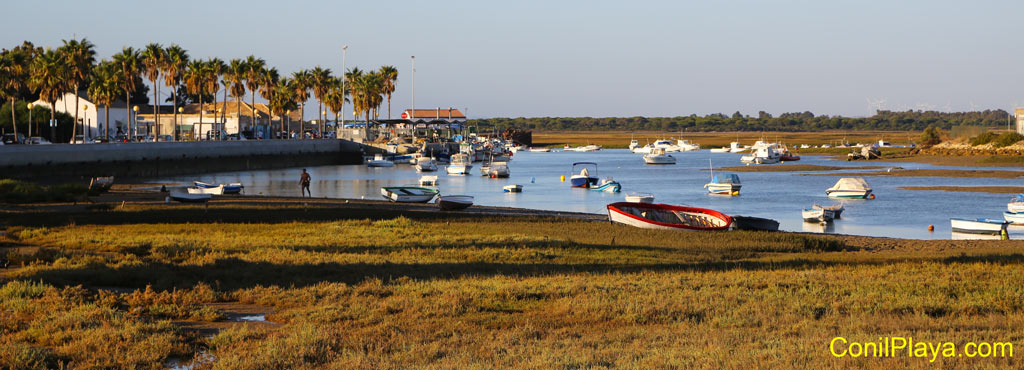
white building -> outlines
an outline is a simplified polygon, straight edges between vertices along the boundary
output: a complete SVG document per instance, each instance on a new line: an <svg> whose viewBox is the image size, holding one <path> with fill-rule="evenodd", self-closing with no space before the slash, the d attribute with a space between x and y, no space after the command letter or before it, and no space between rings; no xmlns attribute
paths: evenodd
<svg viewBox="0 0 1024 370"><path fill-rule="evenodd" d="M1016 126L1016 132L1020 134L1024 135L1024 109L1019 108L1015 110Z"/></svg>
<svg viewBox="0 0 1024 370"><path fill-rule="evenodd" d="M87 94L83 91L79 96L78 105L78 113L79 123L85 126L79 126L79 134L90 138L103 137L103 131L106 127L106 113L103 105L98 105L90 100ZM128 108L124 101L116 100L109 109L110 128L111 136L118 132L119 127L123 132L127 131ZM54 103L55 112L64 112L75 118L75 95L71 93L66 93ZM34 121L40 123L41 130L50 117L33 117ZM32 103L50 108L50 103L40 100Z"/></svg>

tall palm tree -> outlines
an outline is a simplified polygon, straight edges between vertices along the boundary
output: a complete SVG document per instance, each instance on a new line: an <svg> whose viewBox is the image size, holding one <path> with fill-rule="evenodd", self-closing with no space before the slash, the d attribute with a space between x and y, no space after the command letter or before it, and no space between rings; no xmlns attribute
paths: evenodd
<svg viewBox="0 0 1024 370"><path fill-rule="evenodd" d="M229 92L236 100L236 114L238 118L239 130L242 131L241 122L241 102L245 92L245 82L247 71L247 66L244 60L237 59L231 59L226 68L224 73L225 93Z"/></svg>
<svg viewBox="0 0 1024 370"><path fill-rule="evenodd" d="M198 96L200 105L199 114L198 130L194 128L192 133L201 132L203 113L203 96L206 85L204 80L205 76L204 74L206 66L204 62L199 60L193 60L187 64L183 74L183 82L187 93ZM199 139L194 133L193 140Z"/></svg>
<svg viewBox="0 0 1024 370"><path fill-rule="evenodd" d="M319 119L319 123L323 121L322 113L323 109L323 100L329 88L328 84L331 77L331 70L318 66L309 71L310 75L310 87L313 91L313 94L318 101L318 107L317 111Z"/></svg>
<svg viewBox="0 0 1024 370"><path fill-rule="evenodd" d="M72 139L77 135L79 103L79 92L81 84L85 83L92 70L95 60L95 46L85 38L81 40L63 40L63 45L59 50L68 67L69 76L68 85L73 88L75 96L75 112Z"/></svg>
<svg viewBox="0 0 1024 370"><path fill-rule="evenodd" d="M252 113L250 124L255 125L257 114L255 106L255 98L259 87L263 70L266 66L265 60L250 55L245 59L246 73L245 84L252 95Z"/></svg>
<svg viewBox="0 0 1024 370"><path fill-rule="evenodd" d="M273 88L273 92L268 100L271 115L277 114L280 118L280 131L286 131L284 127L287 111L294 108L294 87L289 85L294 81L286 78L279 78Z"/></svg>
<svg viewBox="0 0 1024 370"><path fill-rule="evenodd" d="M391 117L390 102L392 94L395 90L398 77L398 69L389 65L380 67L379 72L383 79L383 94L387 96L388 112L388 118L390 121Z"/></svg>
<svg viewBox="0 0 1024 370"><path fill-rule="evenodd" d="M135 91L135 83L139 77L140 65L139 61L140 53L132 47L124 47L121 53L113 55L113 62L117 65L119 72L122 76L121 82L126 104L130 105L130 94ZM126 121L129 125L128 133L131 134L131 109L126 109Z"/></svg>
<svg viewBox="0 0 1024 370"><path fill-rule="evenodd" d="M270 68L268 69L264 69L263 72L259 78L259 91L262 97L268 102L268 106L273 101L280 78L276 68ZM270 112L267 124L268 129L272 124L273 112ZM268 139L273 137L271 135Z"/></svg>
<svg viewBox="0 0 1024 370"><path fill-rule="evenodd" d="M178 119L177 89L181 82L183 73L189 61L189 57L186 50L177 45L172 44L165 51L167 59L162 71L164 77L165 85L172 88L173 104L173 111L175 126L175 140L179 140L179 134L177 125Z"/></svg>
<svg viewBox="0 0 1024 370"><path fill-rule="evenodd" d="M205 62L204 75L205 92L213 95L213 104L215 110L216 108L216 95L219 90L219 83L220 77L226 67L224 62L218 58L212 58ZM216 122L213 124L213 128L216 129ZM213 119L216 121L216 113Z"/></svg>
<svg viewBox="0 0 1024 370"><path fill-rule="evenodd" d="M168 61L167 52L159 43L150 43L140 52L140 59L143 69L143 73L147 79L151 81L153 88L153 102L155 126L156 135L154 136L155 140L159 139L160 130L159 93L159 86L157 82Z"/></svg>
<svg viewBox="0 0 1024 370"><path fill-rule="evenodd" d="M309 92L311 80L310 72L304 69L293 73L290 86L293 88L293 92L292 96L294 101L299 105L300 117L300 133L302 130L302 126L304 123L304 106L309 97Z"/></svg>
<svg viewBox="0 0 1024 370"><path fill-rule="evenodd" d="M27 87L27 83L30 70L30 55L19 48L9 50L5 50L0 57L0 91L0 95L7 98L10 102L11 106L12 121L15 136L17 137L17 130L15 110L15 103L21 91Z"/></svg>
<svg viewBox="0 0 1024 370"><path fill-rule="evenodd" d="M104 137L109 138L109 124L110 120L109 113L110 108L120 91L121 87L120 75L117 70L117 66L111 62L103 60L93 69L88 89L88 93L91 99L97 104L104 105L105 121Z"/></svg>
<svg viewBox="0 0 1024 370"><path fill-rule="evenodd" d="M347 100L343 85L340 78L332 78L329 90L325 97L325 102L327 106L335 115L335 127L337 127L339 113L343 109L344 104Z"/></svg>
<svg viewBox="0 0 1024 370"><path fill-rule="evenodd" d="M55 118L55 101L60 98L67 89L68 82L70 79L70 70L63 57L59 52L51 49L47 49L33 60L31 67L29 84L32 89L39 91L40 99L50 104L51 108L50 113L50 118L52 122ZM56 142L56 138L52 136L51 141Z"/></svg>

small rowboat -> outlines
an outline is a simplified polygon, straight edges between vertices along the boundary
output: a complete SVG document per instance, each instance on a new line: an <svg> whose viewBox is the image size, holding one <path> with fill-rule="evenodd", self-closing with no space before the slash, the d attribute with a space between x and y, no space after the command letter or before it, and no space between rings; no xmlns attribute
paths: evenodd
<svg viewBox="0 0 1024 370"><path fill-rule="evenodd" d="M816 222L829 223L833 221L834 217L834 211L820 208L815 208L811 208L802 210L802 217L805 222Z"/></svg>
<svg viewBox="0 0 1024 370"><path fill-rule="evenodd" d="M503 192L510 193L518 193L522 192L522 185L514 184L510 184L512 185L507 185L503 187Z"/></svg>
<svg viewBox="0 0 1024 370"><path fill-rule="evenodd" d="M405 186L400 186L398 187L381 187L381 193L383 197L393 202L412 203L427 203L439 194L438 190L429 188Z"/></svg>
<svg viewBox="0 0 1024 370"><path fill-rule="evenodd" d="M745 216L740 216L731 216L733 220L733 228L737 230L773 231L778 231L779 226L779 222L775 220L764 218Z"/></svg>
<svg viewBox="0 0 1024 370"><path fill-rule="evenodd" d="M95 177L91 179L89 187L90 190L98 192L106 192L111 188L114 183L114 176L107 176L105 177Z"/></svg>
<svg viewBox="0 0 1024 370"><path fill-rule="evenodd" d="M816 204L811 207L817 209L830 210L833 214L833 218L837 219L841 218L841 215L845 208L843 204L837 204L830 206L823 206Z"/></svg>
<svg viewBox="0 0 1024 370"><path fill-rule="evenodd" d="M589 189L591 190L608 192L617 193L621 191L621 184L609 178L609 179L602 180L600 184L592 185Z"/></svg>
<svg viewBox="0 0 1024 370"><path fill-rule="evenodd" d="M654 199L654 195L647 193L630 193L625 196L625 200L628 202L639 203L653 203Z"/></svg>
<svg viewBox="0 0 1024 370"><path fill-rule="evenodd" d="M212 194L206 193L191 193L173 192L169 194L170 198L175 201L185 203L203 203L207 202L212 199Z"/></svg>
<svg viewBox="0 0 1024 370"><path fill-rule="evenodd" d="M211 194L220 195L224 194L224 189L225 189L223 185L219 185L217 186L208 188L204 187L187 187L187 193L192 194Z"/></svg>
<svg viewBox="0 0 1024 370"><path fill-rule="evenodd" d="M1006 233L1006 229L1010 222L1002 220L982 219L973 219L951 218L951 226L953 232L973 234L981 234L996 235Z"/></svg>
<svg viewBox="0 0 1024 370"><path fill-rule="evenodd" d="M474 198L473 196L463 195L445 195L438 197L438 206L442 211L459 210L467 208L473 204Z"/></svg>
<svg viewBox="0 0 1024 370"><path fill-rule="evenodd" d="M1017 225L1024 224L1024 213L1004 212L1004 219L1009 222Z"/></svg>
<svg viewBox="0 0 1024 370"><path fill-rule="evenodd" d="M223 194L239 194L244 187L241 183L222 184L218 185L212 184L199 181L194 181L194 186L200 188L215 188L218 186L223 186Z"/></svg>
<svg viewBox="0 0 1024 370"><path fill-rule="evenodd" d="M606 205L610 221L642 228L677 230L728 230L733 221L731 217L714 210L662 204L619 202Z"/></svg>

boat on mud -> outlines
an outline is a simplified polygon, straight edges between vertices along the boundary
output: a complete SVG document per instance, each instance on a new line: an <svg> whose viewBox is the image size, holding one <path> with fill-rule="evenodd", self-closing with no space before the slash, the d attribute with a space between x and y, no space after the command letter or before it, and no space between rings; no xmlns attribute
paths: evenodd
<svg viewBox="0 0 1024 370"><path fill-rule="evenodd" d="M619 202L606 205L610 221L642 228L655 229L682 230L711 231L728 230L733 221L731 217L714 210L692 207L647 203Z"/></svg>

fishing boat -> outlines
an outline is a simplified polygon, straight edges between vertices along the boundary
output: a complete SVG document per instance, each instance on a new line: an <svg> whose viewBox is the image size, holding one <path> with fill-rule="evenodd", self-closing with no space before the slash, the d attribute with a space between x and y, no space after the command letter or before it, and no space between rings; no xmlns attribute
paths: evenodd
<svg viewBox="0 0 1024 370"><path fill-rule="evenodd" d="M448 174L460 175L464 175L468 174L472 167L470 160L469 155L465 153L460 153L456 154L452 154L449 165L445 168Z"/></svg>
<svg viewBox="0 0 1024 370"><path fill-rule="evenodd" d="M381 187L381 193L383 197L393 202L408 203L424 203L428 202L438 195L438 190L429 188L405 186L400 186L396 187Z"/></svg>
<svg viewBox="0 0 1024 370"><path fill-rule="evenodd" d="M608 178L603 180L598 184L590 186L589 190L601 191L608 192L617 193L621 191L621 184L610 178Z"/></svg>
<svg viewBox="0 0 1024 370"><path fill-rule="evenodd" d="M474 197L467 195L444 195L442 196L438 196L437 204L442 211L461 210L469 207L473 205Z"/></svg>
<svg viewBox="0 0 1024 370"><path fill-rule="evenodd" d="M374 155L374 159L367 161L367 167L393 167L395 163L384 158L382 154L379 153Z"/></svg>
<svg viewBox="0 0 1024 370"><path fill-rule="evenodd" d="M653 148L658 149L663 149L667 152L678 152L682 149L670 140L658 140L653 143Z"/></svg>
<svg viewBox="0 0 1024 370"><path fill-rule="evenodd" d="M223 186L223 194L239 194L244 187L241 183L220 184L218 185L203 182L199 181L193 181L194 187L205 188L215 188L218 186Z"/></svg>
<svg viewBox="0 0 1024 370"><path fill-rule="evenodd" d="M1004 220L1012 223L1017 225L1024 224L1024 213L1004 212Z"/></svg>
<svg viewBox="0 0 1024 370"><path fill-rule="evenodd" d="M169 195L170 198L175 201L185 203L202 203L207 202L212 199L212 194L206 193L191 193L175 192L171 192Z"/></svg>
<svg viewBox="0 0 1024 370"><path fill-rule="evenodd" d="M1002 235L1001 234L1006 233L1006 229L1010 222L1004 220L982 219L984 218L974 219L952 218L950 219L952 230L953 232L973 234Z"/></svg>
<svg viewBox="0 0 1024 370"><path fill-rule="evenodd" d="M186 188L188 194L205 194L220 195L224 194L224 187L222 184L217 186L208 188L206 187L197 187L195 186Z"/></svg>
<svg viewBox="0 0 1024 370"><path fill-rule="evenodd" d="M649 153L643 155L643 159L646 164L676 164L676 158L666 153L665 149L661 148L655 148Z"/></svg>
<svg viewBox="0 0 1024 370"><path fill-rule="evenodd" d="M872 190L863 178L841 178L834 186L827 189L826 192L827 196L831 198L852 199L866 199L871 194Z"/></svg>
<svg viewBox="0 0 1024 370"><path fill-rule="evenodd" d="M824 223L832 222L834 218L834 212L820 208L813 208L803 209L801 214L804 221L809 222L826 222Z"/></svg>
<svg viewBox="0 0 1024 370"><path fill-rule="evenodd" d="M1007 205L1007 211L1014 213L1024 213L1024 194L1017 194Z"/></svg>
<svg viewBox="0 0 1024 370"><path fill-rule="evenodd" d="M638 154L647 154L652 152L655 148L654 144L649 143L649 144L644 145L642 146L638 146L631 149L632 152Z"/></svg>
<svg viewBox="0 0 1024 370"><path fill-rule="evenodd" d="M678 139L676 145L681 151L700 151L700 144L692 143L688 140Z"/></svg>
<svg viewBox="0 0 1024 370"><path fill-rule="evenodd" d="M625 196L626 202L639 203L653 203L655 197L651 194L647 193L630 193Z"/></svg>
<svg viewBox="0 0 1024 370"><path fill-rule="evenodd" d="M766 218L755 217L735 215L736 216L731 216L733 220L733 228L737 230L771 231L778 231L779 225L780 225L778 221Z"/></svg>
<svg viewBox="0 0 1024 370"><path fill-rule="evenodd" d="M572 165L571 171L570 184L573 187L589 187L597 184L598 180L597 175L597 164L593 162L577 162ZM576 170L577 166L581 167L581 169L577 174ZM593 167L593 175L591 175L590 168Z"/></svg>
<svg viewBox="0 0 1024 370"><path fill-rule="evenodd" d="M624 202L618 202L607 205L609 221L642 228L678 230L728 230L733 221L731 217L714 210L690 207L661 204Z"/></svg>
<svg viewBox="0 0 1024 370"><path fill-rule="evenodd" d="M813 204L812 208L818 208L832 211L833 215L833 218L837 219L841 218L841 215L845 208L843 204L837 204L830 206L822 206L817 204Z"/></svg>
<svg viewBox="0 0 1024 370"><path fill-rule="evenodd" d="M106 192L111 188L114 183L114 176L106 176L104 177L95 177L90 180L89 190L96 192Z"/></svg>
<svg viewBox="0 0 1024 370"><path fill-rule="evenodd" d="M434 160L430 158L419 158L415 166L417 172L433 172L438 170L438 166Z"/></svg>
<svg viewBox="0 0 1024 370"><path fill-rule="evenodd" d="M508 178L510 175L510 171L507 165L507 162L499 161L495 162L492 162L488 170L487 175L491 178Z"/></svg>
<svg viewBox="0 0 1024 370"><path fill-rule="evenodd" d="M425 175L420 177L419 181L419 185L424 186L436 186L437 184L438 176L434 175Z"/></svg>
<svg viewBox="0 0 1024 370"><path fill-rule="evenodd" d="M529 150L531 152L550 152L551 150L550 148L546 147L530 147Z"/></svg>
<svg viewBox="0 0 1024 370"><path fill-rule="evenodd" d="M743 156L741 157L741 161L745 163L766 164L779 163L781 156L772 146L761 146L756 148L752 154Z"/></svg>
<svg viewBox="0 0 1024 370"><path fill-rule="evenodd" d="M522 192L522 185L514 184L510 184L512 185L507 185L502 188L503 192L510 193L518 193Z"/></svg>
<svg viewBox="0 0 1024 370"><path fill-rule="evenodd" d="M594 144L589 145L574 147L569 146L567 143L563 150L581 152L589 152L601 150L603 146L597 145L592 145Z"/></svg>

